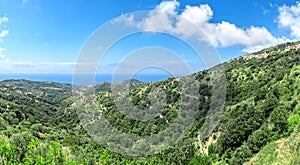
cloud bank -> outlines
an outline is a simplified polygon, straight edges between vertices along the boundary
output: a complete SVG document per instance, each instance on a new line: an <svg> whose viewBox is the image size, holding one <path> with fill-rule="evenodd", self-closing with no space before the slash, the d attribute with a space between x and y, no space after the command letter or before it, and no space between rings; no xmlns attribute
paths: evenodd
<svg viewBox="0 0 300 165"><path fill-rule="evenodd" d="M280 7L279 8L278 24L282 27L289 29L291 31L291 35L297 39L299 40L300 38L300 4L299 1L296 5L288 6L284 5Z"/></svg>
<svg viewBox="0 0 300 165"><path fill-rule="evenodd" d="M9 21L8 17L4 16L2 17L0 17L0 41L2 41L2 38L8 35L9 31L6 29L4 29L3 25Z"/></svg>
<svg viewBox="0 0 300 165"><path fill-rule="evenodd" d="M201 4L197 6L186 5L183 9L181 13L177 12L180 5L176 0L173 1L164 1L162 2L154 8L155 10L149 13L148 17L141 21L135 22L133 17L121 18L128 24L136 26L145 30L150 30L154 31L156 30L180 34L181 35L186 37L190 36L197 37L202 40L206 40L216 47L228 47L237 45L244 46L243 51L248 53L252 52L277 44L285 42L290 41L287 37L276 37L271 34L265 27L261 27L253 26L245 28L238 27L234 24L229 22L223 21L215 23L216 22L212 22L213 12L210 6L206 4ZM197 28L190 27L190 23L193 23Z"/></svg>

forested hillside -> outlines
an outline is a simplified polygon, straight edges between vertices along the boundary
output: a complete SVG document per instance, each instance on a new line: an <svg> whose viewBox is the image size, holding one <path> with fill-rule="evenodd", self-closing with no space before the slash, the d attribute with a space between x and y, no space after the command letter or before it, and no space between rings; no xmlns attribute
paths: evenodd
<svg viewBox="0 0 300 165"><path fill-rule="evenodd" d="M198 81L200 97L198 99L199 106L195 121L181 139L161 152L146 156L140 157L122 155L102 146L90 137L83 127L83 123L78 119L72 95L72 86L68 84L62 84L50 82L35 82L24 80L8 80L0 82L0 164L196 164L300 164L300 49L292 46L298 42L279 45L250 55L231 60L221 65L225 70L227 84L225 105L223 110L219 112L219 119L212 133L206 137L200 137L203 124L210 114L208 112L210 106L212 85L210 81L213 69L202 71L188 76ZM136 80L132 81L130 92L130 101L142 111L150 107L148 95L151 90L157 88L163 89L166 94L166 102L160 115L149 121L140 121L129 118L120 112L112 100L110 88L111 83L103 83L96 85L97 103L101 109L97 109L112 125L126 133L135 134L142 136L152 135L164 130L178 117L181 103L179 86L180 78L171 78L164 81L152 83L143 83ZM267 56L255 56L263 53Z"/></svg>

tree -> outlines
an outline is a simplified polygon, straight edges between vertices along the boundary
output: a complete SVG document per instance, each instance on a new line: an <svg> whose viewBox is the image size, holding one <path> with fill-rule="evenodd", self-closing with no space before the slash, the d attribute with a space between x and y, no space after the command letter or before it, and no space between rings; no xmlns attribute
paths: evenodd
<svg viewBox="0 0 300 165"><path fill-rule="evenodd" d="M9 141L9 139L5 136L0 136L0 164L6 165L7 164L16 163L17 161L17 156L18 156L15 149L16 149L15 146L12 145Z"/></svg>

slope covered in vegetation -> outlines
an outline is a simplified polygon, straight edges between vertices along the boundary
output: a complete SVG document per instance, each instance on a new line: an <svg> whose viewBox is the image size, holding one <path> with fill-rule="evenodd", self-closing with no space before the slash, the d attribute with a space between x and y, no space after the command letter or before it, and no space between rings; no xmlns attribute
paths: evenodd
<svg viewBox="0 0 300 165"><path fill-rule="evenodd" d="M0 164L120 164L244 164L295 164L299 163L300 92L299 88L300 80L300 49L292 48L283 50L280 46L267 49L267 58L238 58L222 64L224 68L227 82L225 106L219 114L219 119L212 133L206 137L200 137L203 125L206 119L210 117L208 111L212 100L211 95L211 70L202 71L189 76L194 78L199 84L198 110L195 121L181 139L161 152L146 156L140 157L122 155L102 146L90 137L83 128L83 123L78 119L74 104L71 85L46 82L34 82L23 80L9 80L0 82ZM127 133L143 136L152 135L164 130L175 121L179 114L179 108L182 103L180 99L181 94L179 84L180 79L171 78L164 81L146 84L136 81L132 86L129 97L132 103L142 111L150 107L148 95L152 89L161 88L166 94L166 102L160 115L148 121L138 121L127 117L118 110L111 97L110 83L103 83L96 86L98 104L102 115L115 127Z"/></svg>

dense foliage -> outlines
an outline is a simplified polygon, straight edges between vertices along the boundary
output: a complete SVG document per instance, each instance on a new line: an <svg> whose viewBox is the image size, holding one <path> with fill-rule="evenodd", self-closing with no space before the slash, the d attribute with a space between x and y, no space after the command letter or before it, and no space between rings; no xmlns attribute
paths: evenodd
<svg viewBox="0 0 300 165"><path fill-rule="evenodd" d="M198 81L200 97L198 99L199 109L194 123L179 141L160 152L153 155L138 157L122 155L100 145L87 134L75 111L71 85L48 82L35 82L24 80L9 80L0 82L0 164L196 164L242 164L246 162L250 164L265 164L269 162L281 164L300 164L300 145L299 141L300 133L300 49L283 50L281 45L266 49L269 54L267 58L238 58L222 64L225 69L227 84L226 102L223 110L218 114L220 119L211 135L200 139L201 129L206 118L210 117L208 113L211 101L211 85L210 80L212 72L208 70L189 75ZM161 88L166 94L166 102L160 115L149 121L138 121L127 117L118 110L111 97L110 83L102 83L96 86L97 102L103 109L101 114L114 126L124 132L144 136L155 134L165 129L178 117L179 109L181 102L180 98L181 92L179 86L180 79L171 78L164 81L146 84L138 81L133 81L130 92L130 101L142 111L149 108L150 102L148 95L152 89ZM288 160L283 159L288 156Z"/></svg>

